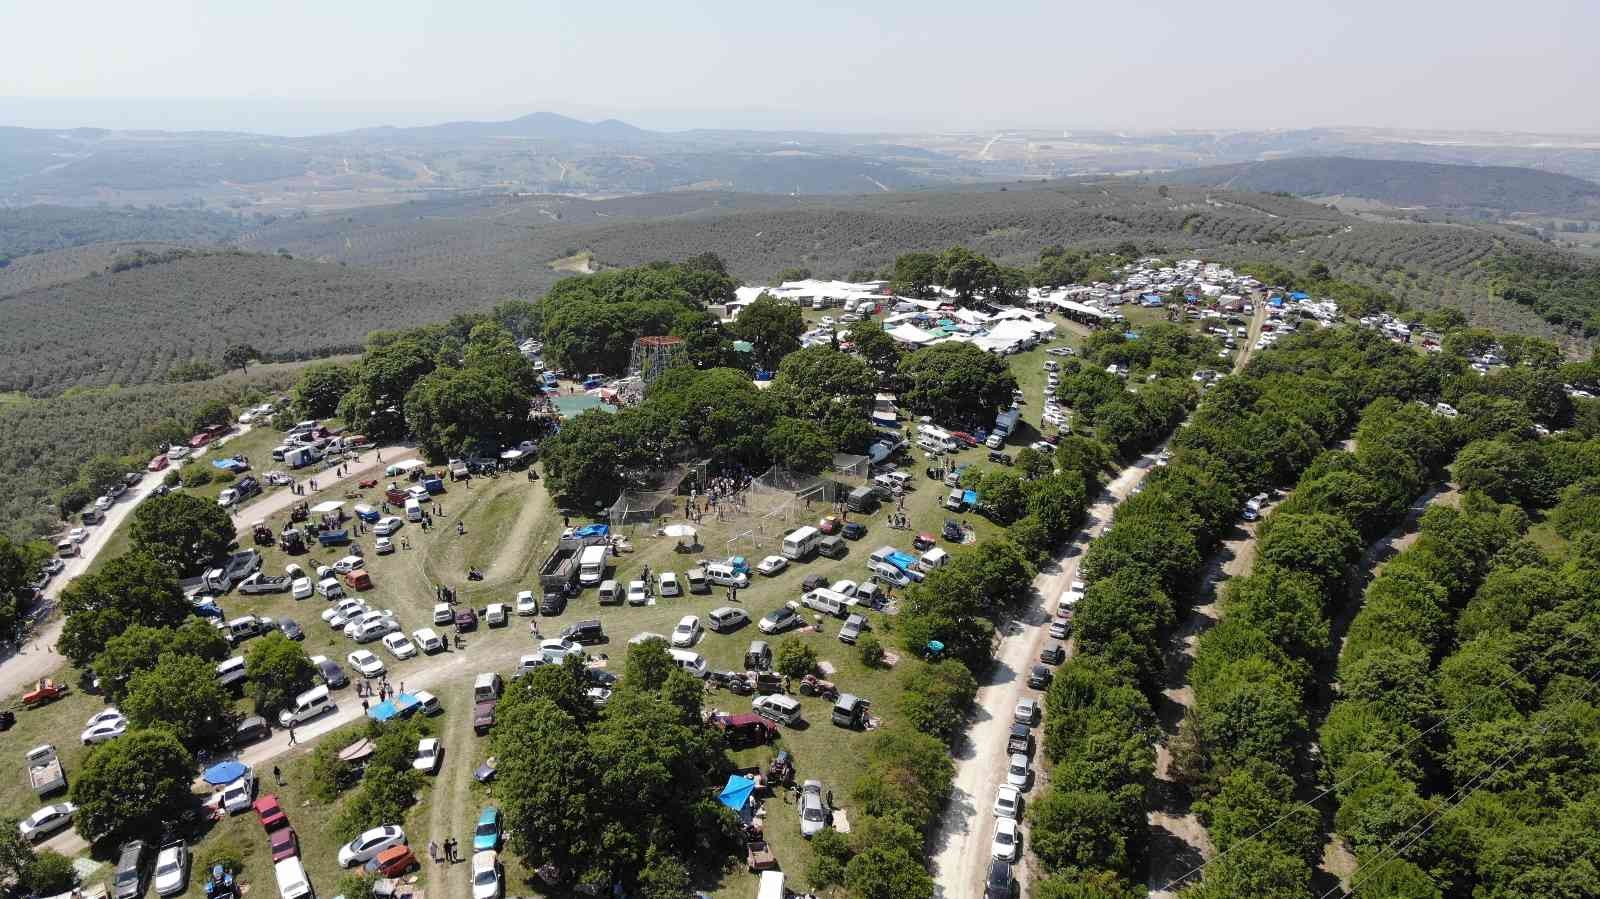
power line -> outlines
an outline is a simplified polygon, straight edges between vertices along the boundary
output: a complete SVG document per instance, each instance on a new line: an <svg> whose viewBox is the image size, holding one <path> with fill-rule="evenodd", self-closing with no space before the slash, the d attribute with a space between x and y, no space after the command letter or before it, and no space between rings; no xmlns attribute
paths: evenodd
<svg viewBox="0 0 1600 899"><path fill-rule="evenodd" d="M1492 690L1480 690L1476 698L1465 706L1435 723L1381 757L1294 806L1280 816L1211 858L1203 860L1181 875L1168 881L1161 889L1169 891L1242 845L1251 841L1273 829L1303 808L1312 806L1326 796L1377 767L1390 761L1394 756L1458 718L1492 695ZM1544 657L1538 657L1494 686L1499 689L1533 668ZM1546 651L1547 656L1563 649L1584 635L1575 633L1557 646Z"/></svg>
<svg viewBox="0 0 1600 899"><path fill-rule="evenodd" d="M1530 739L1518 750L1507 749L1491 764L1491 768L1475 775L1448 797L1443 805L1428 812L1390 841L1378 855L1368 862L1369 866L1379 858L1383 859L1371 872L1352 880L1350 889L1343 894L1347 897L1353 895L1360 885L1378 874L1388 864L1401 857L1402 853L1432 830L1448 813L1461 805L1488 782L1490 777L1533 748L1534 742ZM1435 819L1398 849L1393 846L1398 840L1430 818ZM1589 679L1582 699L1586 701L1600 680L1600 673ZM1538 736L1548 732L1557 723L1553 719L1539 729ZM1326 899L1344 887L1337 884L1318 899ZM1357 875L1366 869L1365 865L1357 869ZM1461 795L1464 789L1467 795Z"/></svg>

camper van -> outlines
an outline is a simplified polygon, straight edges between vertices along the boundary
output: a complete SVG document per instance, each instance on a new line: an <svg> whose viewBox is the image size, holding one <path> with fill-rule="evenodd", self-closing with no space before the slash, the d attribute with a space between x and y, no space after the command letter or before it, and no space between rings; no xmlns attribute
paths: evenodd
<svg viewBox="0 0 1600 899"><path fill-rule="evenodd" d="M803 526L786 535L782 544L782 553L786 558L796 561L804 560L814 553L822 536L816 527L809 526Z"/></svg>
<svg viewBox="0 0 1600 899"><path fill-rule="evenodd" d="M843 617L853 603L850 598L826 588L819 588L803 595L801 602L806 608L835 617Z"/></svg>
<svg viewBox="0 0 1600 899"><path fill-rule="evenodd" d="M584 547L579 557L579 583L584 586L597 586L604 578L608 548L602 545Z"/></svg>
<svg viewBox="0 0 1600 899"><path fill-rule="evenodd" d="M919 560L920 567L925 571L931 572L947 564L949 560L949 554L942 548L934 547L923 553Z"/></svg>

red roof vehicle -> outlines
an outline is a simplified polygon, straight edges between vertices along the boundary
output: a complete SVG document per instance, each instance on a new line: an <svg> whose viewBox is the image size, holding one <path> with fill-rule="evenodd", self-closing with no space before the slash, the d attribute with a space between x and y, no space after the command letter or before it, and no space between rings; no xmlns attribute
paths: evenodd
<svg viewBox="0 0 1600 899"><path fill-rule="evenodd" d="M169 463L167 456L163 453L152 458L147 466L147 470L153 472L162 470L168 467Z"/></svg>
<svg viewBox="0 0 1600 899"><path fill-rule="evenodd" d="M202 432L191 437L188 444L191 448L197 449L208 445L212 439L212 435Z"/></svg>
<svg viewBox="0 0 1600 899"><path fill-rule="evenodd" d="M409 846L403 844L385 849L366 864L366 871L384 877L397 877L419 866L418 861Z"/></svg>
<svg viewBox="0 0 1600 899"><path fill-rule="evenodd" d="M33 689L24 694L22 698L24 705L32 707L51 702L65 694L67 690L66 686L51 679L46 678L38 681Z"/></svg>
<svg viewBox="0 0 1600 899"><path fill-rule="evenodd" d="M268 833L269 845L273 861L276 862L299 855L297 835L291 826L283 826Z"/></svg>
<svg viewBox="0 0 1600 899"><path fill-rule="evenodd" d="M256 800L253 806L264 829L270 832L281 827L287 827L289 822L275 794L265 794Z"/></svg>

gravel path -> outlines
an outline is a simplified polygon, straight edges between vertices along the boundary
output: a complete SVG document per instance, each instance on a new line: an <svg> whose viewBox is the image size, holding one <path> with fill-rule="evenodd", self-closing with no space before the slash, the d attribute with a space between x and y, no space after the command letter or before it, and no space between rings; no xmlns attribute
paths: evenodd
<svg viewBox="0 0 1600 899"><path fill-rule="evenodd" d="M1159 448L1122 471L1089 508L1086 522L1051 565L1045 567L1034 581L1038 600L1004 629L995 664L977 692L973 722L963 742L955 748L956 774L946 811L931 845L936 898L961 899L982 895L993 831L990 803L1004 779L1007 757L1006 742L1013 707L1019 699L1039 693L1026 687L1025 672L1049 640L1047 627L1059 598L1075 578L1084 547L1109 525L1114 508L1127 497L1155 463ZM1026 863L1015 867L1025 893L1028 874ZM1037 794L1044 778L1036 775L1030 794Z"/></svg>

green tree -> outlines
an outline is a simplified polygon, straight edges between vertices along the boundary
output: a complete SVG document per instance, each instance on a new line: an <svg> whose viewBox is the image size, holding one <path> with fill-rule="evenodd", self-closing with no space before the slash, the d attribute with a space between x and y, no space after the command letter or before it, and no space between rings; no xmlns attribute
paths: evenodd
<svg viewBox="0 0 1600 899"><path fill-rule="evenodd" d="M767 434L767 453L774 462L796 472L807 474L815 474L825 470L833 461L833 448L821 427L814 422L799 418L780 417Z"/></svg>
<svg viewBox="0 0 1600 899"><path fill-rule="evenodd" d="M1260 559L1289 570L1307 573L1319 579L1327 590L1343 582L1348 568L1359 560L1361 553L1360 535L1344 520L1330 514L1278 514L1269 517L1260 530L1258 551Z"/></svg>
<svg viewBox="0 0 1600 899"><path fill-rule="evenodd" d="M799 307L762 294L736 317L728 330L737 338L750 342L754 346L753 355L757 366L763 370L774 371L786 356L800 349L799 337L806 330Z"/></svg>
<svg viewBox="0 0 1600 899"><path fill-rule="evenodd" d="M898 368L897 375L901 385L900 399L907 408L915 413L937 416L939 421L972 429L990 424L998 409L1009 404L1017 382L1004 361L970 344L962 343L942 343L905 355Z"/></svg>
<svg viewBox="0 0 1600 899"><path fill-rule="evenodd" d="M695 369L706 369L737 365L731 339L724 330L718 317L707 311L683 311L674 316L670 334L684 339L684 354Z"/></svg>
<svg viewBox="0 0 1600 899"><path fill-rule="evenodd" d="M217 629L203 619L192 616L178 628L132 625L107 639L102 650L94 657L93 670L102 683L102 689L109 701L120 702L134 673L155 668L163 652L194 656L213 663L228 658L229 646Z"/></svg>
<svg viewBox="0 0 1600 899"><path fill-rule="evenodd" d="M406 420L425 455L436 462L459 455L480 444L499 447L514 444L531 436L534 424L528 414L533 390L506 373L503 367L484 364L459 368L439 368L420 379L405 398Z"/></svg>
<svg viewBox="0 0 1600 899"><path fill-rule="evenodd" d="M986 296L1004 284L1003 272L993 261L964 247L956 246L948 249L938 257L937 275L941 286L956 293L961 300L970 301L978 297Z"/></svg>
<svg viewBox="0 0 1600 899"><path fill-rule="evenodd" d="M0 635L9 638L17 633L20 622L21 603L31 592L30 583L36 574L46 552L39 545L18 542L5 535L0 535Z"/></svg>
<svg viewBox="0 0 1600 899"><path fill-rule="evenodd" d="M77 806L76 827L89 841L113 846L128 838L164 832L167 823L179 819L182 813L195 803L191 791L195 761L173 734L160 730L134 729L115 740L93 748L71 786L71 801Z"/></svg>
<svg viewBox="0 0 1600 899"><path fill-rule="evenodd" d="M26 887L28 883L27 875L35 861L37 856L32 845L22 837L19 827L20 821L15 817L5 816L0 818L0 882L13 883Z"/></svg>
<svg viewBox="0 0 1600 899"><path fill-rule="evenodd" d="M891 283L893 292L897 295L921 298L927 298L931 293L931 288L939 279L939 255L919 252L900 255L895 261Z"/></svg>
<svg viewBox="0 0 1600 899"><path fill-rule="evenodd" d="M906 678L900 700L900 710L909 724L920 732L930 734L950 744L966 729L967 715L977 691L976 680L966 666L955 660L948 660L919 667Z"/></svg>
<svg viewBox="0 0 1600 899"><path fill-rule="evenodd" d="M254 347L244 344L233 344L226 347L222 357L224 367L228 369L238 369L242 372L248 372L248 363L260 359L261 354Z"/></svg>
<svg viewBox="0 0 1600 899"><path fill-rule="evenodd" d="M78 875L71 859L55 851L46 849L38 853L33 862L25 869L21 882L35 895L47 896L64 894L73 888L78 882Z"/></svg>
<svg viewBox="0 0 1600 899"><path fill-rule="evenodd" d="M624 663L623 683L626 688L652 693L656 692L665 684L670 673L676 668L664 640L647 640L629 645Z"/></svg>
<svg viewBox="0 0 1600 899"><path fill-rule="evenodd" d="M1049 870L1089 870L1104 869L1128 873L1131 867L1130 853L1126 835L1129 809L1123 807L1111 795L1098 791L1066 789L1055 785L1027 809L1027 816L1031 825L1031 849Z"/></svg>
<svg viewBox="0 0 1600 899"><path fill-rule="evenodd" d="M1020 475L1016 472L1004 469L994 469L984 475L978 487L979 510L996 522L1003 525L1011 524L1027 511L1027 494Z"/></svg>
<svg viewBox="0 0 1600 899"><path fill-rule="evenodd" d="M816 649L807 642L795 637L789 637L780 642L774 658L774 667L776 671L792 678L801 678L816 671L818 656Z"/></svg>
<svg viewBox="0 0 1600 899"><path fill-rule="evenodd" d="M874 846L867 849L854 857L846 867L845 882L853 895L866 899L924 899L934 893L934 882L920 861L903 848Z"/></svg>
<svg viewBox="0 0 1600 899"><path fill-rule="evenodd" d="M154 668L136 673L129 680L122 708L133 727L143 729L160 729L171 733L182 745L196 748L225 745L230 738L234 720L229 697L217 681L214 664L196 657L169 653L163 655ZM118 745L127 738L123 738L106 745Z"/></svg>
<svg viewBox="0 0 1600 899"><path fill-rule="evenodd" d="M872 318L853 324L847 335L853 350L881 378L891 375L896 371L902 352L899 343L884 330L883 325Z"/></svg>
<svg viewBox="0 0 1600 899"><path fill-rule="evenodd" d="M802 267L790 267L781 270L776 274L775 279L780 284L789 282L802 281L808 280L812 278L812 270Z"/></svg>
<svg viewBox="0 0 1600 899"><path fill-rule="evenodd" d="M870 668L877 668L883 664L885 652L881 642L875 634L867 633L859 637L857 643L857 649L863 664Z"/></svg>
<svg viewBox="0 0 1600 899"><path fill-rule="evenodd" d="M588 411L563 424L561 430L542 444L540 455L550 493L576 508L587 509L614 499L625 485L619 482L626 457L617 417L601 411Z"/></svg>
<svg viewBox="0 0 1600 899"><path fill-rule="evenodd" d="M329 362L318 362L306 366L302 371L294 389L295 407L304 415L319 418L329 417L336 413L340 402L356 381L356 373L352 367Z"/></svg>
<svg viewBox="0 0 1600 899"><path fill-rule="evenodd" d="M147 498L134 509L130 536L133 547L168 566L180 576L196 574L221 555L234 542L236 531L227 511L205 498L184 493L170 493L164 496Z"/></svg>
<svg viewBox="0 0 1600 899"><path fill-rule="evenodd" d="M273 632L254 642L246 653L246 672L256 714L273 718L279 710L291 704L296 696L313 686L316 679L316 669L299 643L290 640L280 632Z"/></svg>
<svg viewBox="0 0 1600 899"><path fill-rule="evenodd" d="M226 402L220 399L214 399L204 402L193 414L191 420L191 430L200 431L210 426L231 424L234 419L234 412Z"/></svg>
<svg viewBox="0 0 1600 899"><path fill-rule="evenodd" d="M792 352L783 359L770 390L775 402L791 414L817 421L823 420L841 407L863 418L872 406L877 379L871 368L865 363L853 356L828 347L818 346Z"/></svg>
<svg viewBox="0 0 1600 899"><path fill-rule="evenodd" d="M183 595L170 569L146 554L136 551L112 559L99 570L75 578L62 592L61 601L66 620L59 643L60 650L77 665L86 666L107 644L110 639L134 625L165 628L178 626L192 617L192 608Z"/></svg>

